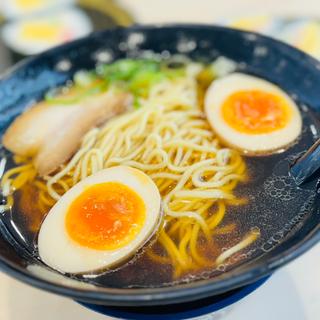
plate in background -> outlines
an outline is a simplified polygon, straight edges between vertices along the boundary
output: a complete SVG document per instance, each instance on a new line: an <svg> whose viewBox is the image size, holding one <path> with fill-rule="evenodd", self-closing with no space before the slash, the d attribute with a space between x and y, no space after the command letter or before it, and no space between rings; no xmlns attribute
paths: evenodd
<svg viewBox="0 0 320 320"><path fill-rule="evenodd" d="M15 31L20 23L27 19L37 19L37 16L46 22L46 15L53 17L64 13L71 10L76 15L80 15L79 24L83 20L85 20L87 26L79 36L85 35L91 32L111 28L118 25L127 26L133 23L133 18L125 9L121 7L112 0L83 0L73 1L47 1L52 4L46 9L37 10L33 12L29 10L24 16L20 11L19 15L13 16L4 12L4 5L1 13L1 5L0 7L0 32L9 27L11 31L7 37L7 41L2 35L0 39L0 72L4 71L8 67L13 64L28 56L28 52L29 50L21 51L21 42ZM12 6L14 0L5 0ZM52 33L52 28L48 31ZM57 13L52 13L52 11Z"/></svg>

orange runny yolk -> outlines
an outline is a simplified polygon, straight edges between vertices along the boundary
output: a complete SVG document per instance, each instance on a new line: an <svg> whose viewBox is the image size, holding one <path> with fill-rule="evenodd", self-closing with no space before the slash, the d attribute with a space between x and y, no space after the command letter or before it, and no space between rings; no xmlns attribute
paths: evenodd
<svg viewBox="0 0 320 320"><path fill-rule="evenodd" d="M290 108L284 98L271 93L258 90L242 90L244 91L239 91L232 94L225 100L222 106L222 115L227 124L234 129L240 132L248 134L258 134L269 133L284 128L290 120L291 114Z"/></svg>
<svg viewBox="0 0 320 320"><path fill-rule="evenodd" d="M66 229L69 236L76 242L82 246L98 250L113 250L124 246L133 240L137 235L143 226L146 218L146 208L143 200L136 192L126 185L116 182L107 182L91 186L84 190L71 204L68 209L65 220Z"/></svg>

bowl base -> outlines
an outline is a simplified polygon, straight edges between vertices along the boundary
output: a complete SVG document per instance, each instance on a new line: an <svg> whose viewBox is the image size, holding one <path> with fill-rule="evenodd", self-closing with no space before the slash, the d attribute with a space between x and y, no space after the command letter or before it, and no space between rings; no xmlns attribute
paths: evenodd
<svg viewBox="0 0 320 320"><path fill-rule="evenodd" d="M216 296L190 302L161 306L133 307L118 307L98 305L91 304L78 301L81 305L89 309L107 316L122 319L130 319L134 320L137 319L141 320L146 319L160 319L158 320L172 319L176 320L193 318L201 316L206 314L210 314L227 307L243 298L260 287L269 277L269 276L259 280L256 282L235 290Z"/></svg>

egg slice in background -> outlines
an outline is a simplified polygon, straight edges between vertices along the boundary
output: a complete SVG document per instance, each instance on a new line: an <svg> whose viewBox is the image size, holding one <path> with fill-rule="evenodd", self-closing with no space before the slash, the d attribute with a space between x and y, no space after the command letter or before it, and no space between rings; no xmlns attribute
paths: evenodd
<svg viewBox="0 0 320 320"><path fill-rule="evenodd" d="M29 55L36 54L57 45L85 36L89 34L93 29L90 19L81 9L69 8L62 10L56 11L39 16L26 18L21 20L8 23L2 28L2 38L5 44L12 50L24 55Z"/></svg>
<svg viewBox="0 0 320 320"><path fill-rule="evenodd" d="M160 204L161 198L157 186L146 174L134 168L123 166L118 166L103 170L81 181L65 193L49 212L41 226L38 237L38 248L40 257L44 263L56 270L66 273L85 273L109 267L129 258L146 242L157 229L160 217Z"/></svg>
<svg viewBox="0 0 320 320"><path fill-rule="evenodd" d="M300 20L292 22L286 24L277 35L279 39L288 43L298 48L319 59L320 59L320 22L313 20Z"/></svg>
<svg viewBox="0 0 320 320"><path fill-rule="evenodd" d="M41 12L45 10L50 10L57 7L62 6L73 4L77 1L73 0L1 0L0 8L2 15L9 19L14 18L30 15Z"/></svg>
<svg viewBox="0 0 320 320"><path fill-rule="evenodd" d="M263 79L245 74L237 73L233 73L213 82L207 91L205 99L205 110L207 118L212 128L225 144L240 150L249 155L266 154L282 150L287 147L297 139L301 132L302 126L302 121L300 112L296 104L285 92L275 85Z"/></svg>
<svg viewBox="0 0 320 320"><path fill-rule="evenodd" d="M266 34L271 35L278 27L280 23L278 19L271 17L267 15L247 15L249 16L243 15L245 16L236 16L222 20L221 19L220 24L228 26L232 28L249 31L257 32Z"/></svg>

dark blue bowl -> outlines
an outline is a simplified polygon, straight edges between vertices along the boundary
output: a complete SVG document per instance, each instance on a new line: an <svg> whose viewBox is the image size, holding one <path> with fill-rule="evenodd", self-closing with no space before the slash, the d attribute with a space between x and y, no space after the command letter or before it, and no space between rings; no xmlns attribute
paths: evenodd
<svg viewBox="0 0 320 320"><path fill-rule="evenodd" d="M189 302L177 304L172 304L166 307L160 306L120 307L98 305L83 303L79 303L83 306L91 310L107 316L111 316L119 319L134 320L147 320L151 319L156 320L179 320L195 318L215 313L239 301L255 291L267 281L269 277L266 277L244 287L227 292L223 294Z"/></svg>
<svg viewBox="0 0 320 320"><path fill-rule="evenodd" d="M220 27L199 25L175 25L173 26L137 26L127 29L119 28L93 34L90 36L56 48L19 64L3 76L0 85L0 132L4 130L30 101L39 100L48 89L66 82L77 70L94 68L98 60L109 58L115 59L138 54L142 50L151 50L159 53L166 51L173 53L182 52L194 59L211 60L220 55L230 58L239 63L240 71L256 75L276 83L294 97L300 105L307 105L314 111L304 119L306 128L302 139L285 153L286 158L281 154L268 160L269 165L288 174L288 165L283 163L291 154L303 151L313 143L313 138L309 133L307 126L312 116L315 126L317 114L320 109L320 63L296 49L275 40L256 34ZM287 202L285 207L281 208L281 215L272 206L272 198L263 210L268 210L269 218L267 226L268 230L278 230L279 224L283 225L282 234L276 234L265 243L262 251L256 257L214 278L210 278L170 287L141 289L128 289L101 287L93 287L75 282L67 282L63 279L56 277L55 273L44 269L40 264L12 234L3 219L0 220L0 268L13 277L37 287L87 303L118 306L144 306L179 303L200 299L221 294L257 281L302 254L320 240L320 218L318 197L314 191L314 196L310 198L302 211L295 219L289 219L290 213L297 205L295 201ZM316 179L309 182L307 188L314 188ZM29 270L29 264L38 264L38 269ZM303 195L303 189L296 189L296 195ZM307 199L301 199L301 205Z"/></svg>

